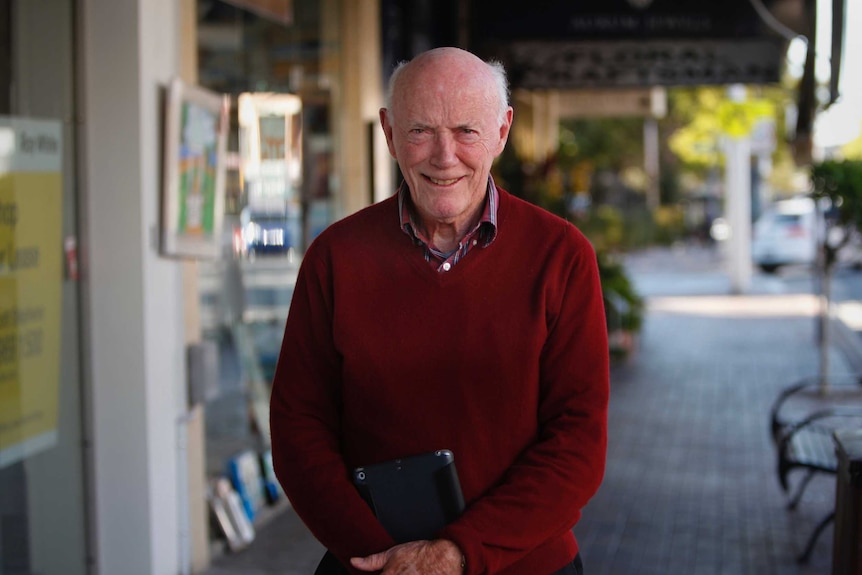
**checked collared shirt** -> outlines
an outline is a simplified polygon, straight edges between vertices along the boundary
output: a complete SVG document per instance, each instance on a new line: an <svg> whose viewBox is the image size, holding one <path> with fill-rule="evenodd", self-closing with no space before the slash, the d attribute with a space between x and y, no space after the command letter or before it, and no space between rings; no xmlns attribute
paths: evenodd
<svg viewBox="0 0 862 575"><path fill-rule="evenodd" d="M478 245L484 248L491 244L497 236L497 209L499 202L499 194L492 178L488 178L487 191L482 214L476 225L462 239L456 249L449 253L445 253L432 246L427 239L419 233L411 215L408 205L410 201L409 192L406 182L401 185L398 192L398 202L401 228L410 238L415 245L424 249L425 260L434 266L438 272L447 272L457 263L474 247Z"/></svg>

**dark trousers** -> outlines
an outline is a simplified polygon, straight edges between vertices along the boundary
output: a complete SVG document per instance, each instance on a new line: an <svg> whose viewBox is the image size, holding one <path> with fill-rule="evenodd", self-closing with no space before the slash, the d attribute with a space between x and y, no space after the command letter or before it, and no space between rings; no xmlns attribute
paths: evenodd
<svg viewBox="0 0 862 575"><path fill-rule="evenodd" d="M554 573L553 575L583 575L583 566L581 558L579 552L575 557L573 561Z"/></svg>
<svg viewBox="0 0 862 575"><path fill-rule="evenodd" d="M349 575L349 573L333 555L327 551L318 566L314 575ZM573 561L551 575L583 575L583 566L579 552Z"/></svg>

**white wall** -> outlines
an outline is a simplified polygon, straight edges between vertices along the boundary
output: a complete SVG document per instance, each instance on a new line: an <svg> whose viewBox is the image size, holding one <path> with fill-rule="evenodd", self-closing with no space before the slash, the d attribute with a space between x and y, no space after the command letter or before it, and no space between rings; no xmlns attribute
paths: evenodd
<svg viewBox="0 0 862 575"><path fill-rule="evenodd" d="M178 573L178 510L186 501L177 484L177 409L184 397L185 373L181 267L178 262L159 257L157 249L161 163L161 89L178 69L178 3L174 0L81 0L83 73L82 86L84 181L82 196L84 321L88 345L85 360L90 391L89 408L94 446L92 456L97 572L104 575L172 575Z"/></svg>

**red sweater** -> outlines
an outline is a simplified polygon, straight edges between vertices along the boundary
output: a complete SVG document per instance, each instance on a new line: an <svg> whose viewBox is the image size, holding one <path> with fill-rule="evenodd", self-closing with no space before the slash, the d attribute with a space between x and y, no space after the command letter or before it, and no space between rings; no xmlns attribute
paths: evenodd
<svg viewBox="0 0 862 575"><path fill-rule="evenodd" d="M601 482L605 463L609 385L608 344L598 271L592 246L572 224L500 190L497 238L487 248L477 246L449 272L437 272L400 227L395 196L333 224L308 248L296 283L270 400L274 468L292 505L317 539L342 561L388 549L393 543L351 483L349 470L354 467L444 448L452 450L468 509L439 535L455 542L465 554L469 574L550 574L572 560L578 548L571 530Z"/></svg>

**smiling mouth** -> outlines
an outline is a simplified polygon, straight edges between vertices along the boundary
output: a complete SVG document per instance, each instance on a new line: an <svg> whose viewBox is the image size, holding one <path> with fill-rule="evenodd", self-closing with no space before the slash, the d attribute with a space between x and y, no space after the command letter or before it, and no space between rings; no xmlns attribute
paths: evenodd
<svg viewBox="0 0 862 575"><path fill-rule="evenodd" d="M426 176L428 180L432 183L436 185L445 186L451 185L457 182L461 178L445 179L439 179L433 178L429 176Z"/></svg>

